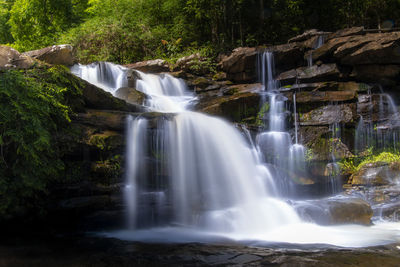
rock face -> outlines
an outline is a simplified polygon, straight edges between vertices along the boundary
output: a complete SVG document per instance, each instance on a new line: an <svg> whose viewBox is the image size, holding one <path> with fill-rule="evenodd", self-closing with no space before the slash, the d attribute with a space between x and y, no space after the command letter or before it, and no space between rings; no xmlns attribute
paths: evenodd
<svg viewBox="0 0 400 267"><path fill-rule="evenodd" d="M220 63L223 71L227 73L227 79L237 82L242 82L254 80L256 76L256 71L255 73L256 65L256 59L258 52L258 48L241 47L235 49L230 56L223 59Z"/></svg>
<svg viewBox="0 0 400 267"><path fill-rule="evenodd" d="M320 65L315 65L311 67L303 67L281 73L276 79L280 81L281 85L290 85L295 84L296 80L300 83L312 83L326 81L335 81L339 79L341 75L340 71L338 69L336 64L324 64Z"/></svg>
<svg viewBox="0 0 400 267"><path fill-rule="evenodd" d="M32 67L34 66L36 62L30 57L26 55L22 55L16 50L8 46L0 45L0 70L5 69L14 69L12 68L21 69L27 69Z"/></svg>
<svg viewBox="0 0 400 267"><path fill-rule="evenodd" d="M59 65L72 66L75 62L76 61L73 54L73 47L70 45L67 44L63 45L56 45L37 50L29 51L22 54L25 55L53 65Z"/></svg>
<svg viewBox="0 0 400 267"><path fill-rule="evenodd" d="M373 212L369 204L364 200L355 198L353 199L345 198L347 199L337 199L333 198L331 199L323 199L316 201L301 202L296 208L297 210L304 219L323 225L344 224L355 224L370 225Z"/></svg>
<svg viewBox="0 0 400 267"><path fill-rule="evenodd" d="M389 33L374 33L363 35L355 35L333 38L321 47L315 50L312 56L314 60L325 59L332 56L342 64L347 65L381 64L396 64L400 63L400 53L399 48L400 32L391 32Z"/></svg>

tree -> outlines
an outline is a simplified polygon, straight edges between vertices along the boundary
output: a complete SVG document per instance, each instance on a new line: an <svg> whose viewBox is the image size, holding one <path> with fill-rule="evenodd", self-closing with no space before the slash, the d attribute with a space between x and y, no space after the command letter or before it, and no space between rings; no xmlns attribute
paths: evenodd
<svg viewBox="0 0 400 267"><path fill-rule="evenodd" d="M54 44L59 35L71 27L80 16L79 12L84 8L87 1L68 0L16 0L12 7L10 14L9 24L11 28L11 33L14 39L17 49L24 50L34 49L49 45Z"/></svg>

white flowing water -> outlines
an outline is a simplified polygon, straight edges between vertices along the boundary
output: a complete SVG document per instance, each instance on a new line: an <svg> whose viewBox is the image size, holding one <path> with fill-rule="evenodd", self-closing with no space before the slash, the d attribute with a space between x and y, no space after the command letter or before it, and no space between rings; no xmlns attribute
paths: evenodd
<svg viewBox="0 0 400 267"><path fill-rule="evenodd" d="M97 62L89 65L85 65L77 64L71 67L71 72L75 75L89 82L106 91L114 94L116 90L122 87L126 87L128 84L126 73L126 68L109 62Z"/></svg>
<svg viewBox="0 0 400 267"><path fill-rule="evenodd" d="M379 245L399 241L400 227L391 223L390 227L363 227L354 225L331 227L325 227L303 222L290 204L276 197L277 187L269 169L262 163L262 159L256 151L232 125L223 120L185 110L191 94L181 87L181 82L171 77L168 85L162 81L163 77L139 73L142 79L138 81L137 88L153 98L155 103L148 102L148 107L165 112L144 114L135 118L130 116L127 120L127 147L125 196L127 211L127 230L108 232L101 235L128 240L151 242L218 242L235 241L247 244L262 244L266 242L313 243L324 243L348 247ZM92 77L88 82L98 82L101 77ZM168 104L162 103L164 99L172 100ZM124 69L120 69L122 73L114 77L123 76Z"/></svg>

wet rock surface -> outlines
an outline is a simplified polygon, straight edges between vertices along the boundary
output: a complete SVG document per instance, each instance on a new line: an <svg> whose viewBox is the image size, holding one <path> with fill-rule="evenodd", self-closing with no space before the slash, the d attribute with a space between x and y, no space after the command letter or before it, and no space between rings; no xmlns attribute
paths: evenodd
<svg viewBox="0 0 400 267"><path fill-rule="evenodd" d="M297 211L303 219L319 224L323 225L346 224L353 224L370 225L373 212L369 204L365 200L357 198L331 198L329 199L323 199L300 202L295 207Z"/></svg>
<svg viewBox="0 0 400 267"><path fill-rule="evenodd" d="M5 267L44 266L58 266L62 267L73 266L158 266L162 265L169 266L333 266L397 266L400 260L400 256L395 245L356 249L346 248L337 248L319 245L299 246L291 244L265 244L265 247L254 246L250 247L237 244L198 244L194 243L186 244L147 244L123 241L112 239L78 236L72 236L63 238L31 239L2 239L0 246L0 264Z"/></svg>

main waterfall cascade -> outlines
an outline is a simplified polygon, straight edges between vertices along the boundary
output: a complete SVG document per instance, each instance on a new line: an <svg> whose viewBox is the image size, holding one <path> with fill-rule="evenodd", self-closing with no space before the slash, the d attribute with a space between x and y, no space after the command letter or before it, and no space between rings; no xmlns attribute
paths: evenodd
<svg viewBox="0 0 400 267"><path fill-rule="evenodd" d="M215 242L228 240L261 245L265 242L316 243L325 243L340 246L357 247L391 243L399 240L398 226L390 228L382 226L367 227L352 225L325 227L303 221L290 204L294 200L286 201L281 198L281 187L277 183L280 178L274 176L276 172L269 167L268 162L282 168L288 167L290 172L299 172L304 161L304 148L296 141L293 145L284 120L288 115L286 108L286 99L275 91L279 88L270 79L273 75L271 68L264 65L264 73L268 74L263 83L264 89L259 93L269 98L269 111L265 116L266 127L258 135L254 146L251 139L248 143L244 136L228 122L188 110L195 97L186 87L183 81L169 76L138 73L141 79L137 80L136 88L149 96L149 100L144 104L155 112L127 118L126 183L124 191L127 209L127 229L102 234L123 239L150 242ZM116 90L115 81L125 81L126 69L109 63L99 63L95 65L72 67L74 73L95 84L104 83L102 89L112 92ZM271 64L272 54L265 54L263 61ZM110 74L109 81L102 80Z"/></svg>

